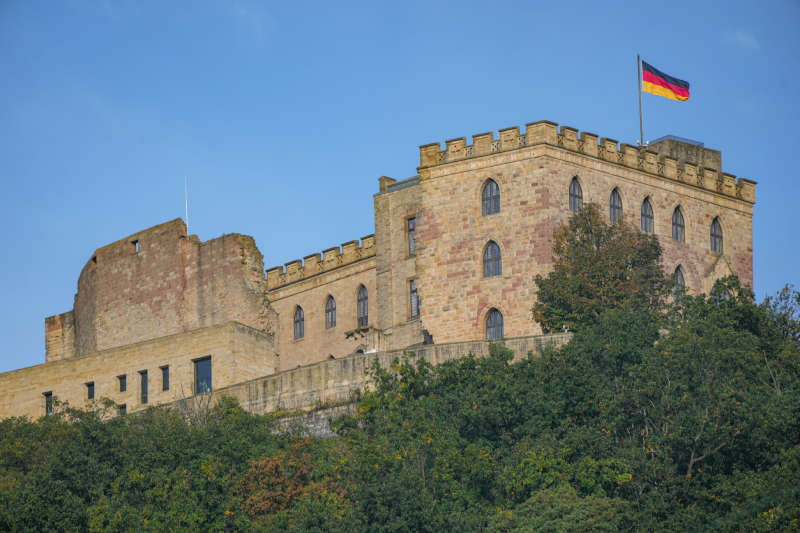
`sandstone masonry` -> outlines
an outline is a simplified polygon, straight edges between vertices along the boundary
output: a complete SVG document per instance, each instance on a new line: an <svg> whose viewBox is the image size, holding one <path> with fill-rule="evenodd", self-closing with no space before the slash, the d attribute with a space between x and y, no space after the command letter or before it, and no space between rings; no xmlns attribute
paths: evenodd
<svg viewBox="0 0 800 533"><path fill-rule="evenodd" d="M552 269L552 232L570 216L570 185L578 183L583 203L596 203L607 213L613 190L621 200L621 221L640 228L644 201L652 208L652 230L661 242L666 273L680 271L690 293L708 292L716 279L733 273L752 286L752 219L756 182L722 172L722 153L682 139L664 138L641 148L543 120L528 124L524 133L517 127L472 136L472 145L463 137L421 146L417 174L401 181L382 176L374 199L375 233L264 271L262 256L251 237L234 234L203 242L188 233L179 219L140 232L96 250L80 274L73 310L45 319L46 363L0 375L0 416L43 416L50 398L85 406L90 383L96 398L107 397L131 410L154 404L173 402L194 394L199 384L197 361L209 357L214 391L238 397L250 410L302 409L345 400L354 388L366 385L368 360L383 361L409 349L438 363L441 349L455 357L486 350L486 338L498 334L507 339L542 339L540 327L530 317L536 295L533 278ZM484 256L495 243L499 252L499 275L484 275ZM139 377L145 369L150 377L148 404L142 404ZM683 218L683 238L674 239L673 214L678 210ZM159 374L168 365L172 381L168 390L159 389ZM496 184L496 202L487 212L483 200ZM711 224L721 228L721 238L712 247ZM120 375L129 375L128 391L119 391ZM490 316L503 322L500 330L487 327Z"/></svg>

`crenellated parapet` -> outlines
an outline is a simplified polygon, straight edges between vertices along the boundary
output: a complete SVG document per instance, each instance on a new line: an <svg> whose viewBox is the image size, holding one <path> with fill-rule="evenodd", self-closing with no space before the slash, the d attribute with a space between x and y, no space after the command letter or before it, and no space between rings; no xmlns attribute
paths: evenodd
<svg viewBox="0 0 800 533"><path fill-rule="evenodd" d="M322 253L317 253L306 256L302 260L298 259L288 262L283 266L277 266L267 270L267 285L270 290L298 281L374 256L376 252L374 235L369 235L361 238L360 245L358 240L349 241L341 245L323 250Z"/></svg>
<svg viewBox="0 0 800 533"><path fill-rule="evenodd" d="M497 139L493 132L472 135L472 144L468 145L465 136L445 141L444 151L439 142L420 146L420 170L462 160L544 144L558 147L611 163L695 186L755 204L755 188L756 182L723 172L718 168L711 168L695 161L678 159L652 150L658 143L642 147L625 144L609 138L600 138L597 134L582 132L568 126L561 126L551 121L540 121L527 124L523 134L518 126L499 130Z"/></svg>

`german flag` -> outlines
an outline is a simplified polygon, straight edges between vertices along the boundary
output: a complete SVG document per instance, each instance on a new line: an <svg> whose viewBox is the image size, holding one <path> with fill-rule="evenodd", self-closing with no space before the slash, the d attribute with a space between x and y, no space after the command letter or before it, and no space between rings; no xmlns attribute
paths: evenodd
<svg viewBox="0 0 800 533"><path fill-rule="evenodd" d="M642 60L642 90L649 93L662 96L679 101L685 101L689 99L689 83L685 81L670 76L656 69Z"/></svg>

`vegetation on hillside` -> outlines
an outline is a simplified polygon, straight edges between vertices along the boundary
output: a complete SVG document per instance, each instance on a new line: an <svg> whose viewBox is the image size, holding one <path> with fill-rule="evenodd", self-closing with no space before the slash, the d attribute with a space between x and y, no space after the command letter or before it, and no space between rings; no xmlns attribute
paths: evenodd
<svg viewBox="0 0 800 533"><path fill-rule="evenodd" d="M800 527L800 293L789 289L756 305L750 291L733 278L720 281L711 296L665 295L657 304L624 288L618 300L601 299L590 315L575 317L575 335L568 345L536 357L517 359L498 343L487 358L470 357L434 367L408 358L376 372L376 390L358 395L358 414L335 421L338 438L322 440L281 433L269 417L249 414L229 399L191 421L172 410L155 408L135 415L104 420L103 413L66 410L35 422L15 418L0 422L0 531L328 531L429 532L616 531L797 531ZM668 284L646 275L638 278L659 295Z"/></svg>

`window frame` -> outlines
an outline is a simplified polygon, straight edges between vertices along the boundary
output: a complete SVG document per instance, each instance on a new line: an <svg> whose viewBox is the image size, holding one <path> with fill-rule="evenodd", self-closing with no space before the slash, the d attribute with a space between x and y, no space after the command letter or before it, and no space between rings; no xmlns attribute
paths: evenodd
<svg viewBox="0 0 800 533"><path fill-rule="evenodd" d="M87 390L87 400L93 400L95 397L95 383L93 381L85 383Z"/></svg>
<svg viewBox="0 0 800 533"><path fill-rule="evenodd" d="M336 302L334 297L330 293L326 299L324 308L325 314L325 328L327 329L336 328Z"/></svg>
<svg viewBox="0 0 800 533"><path fill-rule="evenodd" d="M493 306L487 313L484 323L485 327L485 334L486 340L493 341L504 339L504 318L502 312Z"/></svg>
<svg viewBox="0 0 800 533"><path fill-rule="evenodd" d="M616 186L611 192L609 199L609 219L611 223L621 223L623 219L623 204L620 192Z"/></svg>
<svg viewBox="0 0 800 533"><path fill-rule="evenodd" d="M682 267L679 263L675 269L673 273L673 282L676 290L686 290L685 276Z"/></svg>
<svg viewBox="0 0 800 533"><path fill-rule="evenodd" d="M654 234L654 213L649 195L643 199L641 210L641 217L640 226L642 232Z"/></svg>
<svg viewBox="0 0 800 533"><path fill-rule="evenodd" d="M583 200L582 187L577 175L572 178L569 187L569 208L571 212L577 213L583 208Z"/></svg>
<svg viewBox="0 0 800 533"><path fill-rule="evenodd" d="M483 278L497 277L502 276L502 251L499 245L493 240L489 240L484 247L482 255ZM496 256L493 254L496 250Z"/></svg>
<svg viewBox="0 0 800 533"><path fill-rule="evenodd" d="M415 256L416 248L416 240L415 236L416 226L416 216L406 218L406 229L407 249L408 257L412 257Z"/></svg>
<svg viewBox="0 0 800 533"><path fill-rule="evenodd" d="M160 367L161 372L162 388L162 392L169 391L170 387L170 365L164 365Z"/></svg>
<svg viewBox="0 0 800 533"><path fill-rule="evenodd" d="M417 280L413 279L408 280L409 290L409 315L410 319L414 319L419 317L420 311L420 303L418 291L418 287L416 285L416 281Z"/></svg>
<svg viewBox="0 0 800 533"><path fill-rule="evenodd" d="M369 323L369 301L368 290L364 284L360 284L357 293L356 322L358 328L368 327Z"/></svg>
<svg viewBox="0 0 800 533"><path fill-rule="evenodd" d="M685 217L683 216L681 206L677 205L673 211L672 218L672 239L677 242L685 242L686 230Z"/></svg>
<svg viewBox="0 0 800 533"><path fill-rule="evenodd" d="M485 180L481 190L481 208L482 216L489 216L501 212L500 199L500 191L499 184L492 177Z"/></svg>
<svg viewBox="0 0 800 533"><path fill-rule="evenodd" d="M194 375L193 386L195 395L209 393L213 392L213 370L212 357L210 355L198 358L192 360L193 366L193 377ZM208 362L208 376L209 380L208 387L201 390L199 378L200 378L200 365Z"/></svg>
<svg viewBox="0 0 800 533"><path fill-rule="evenodd" d="M149 404L149 378L147 370L142 370L138 372L140 376L140 395L139 399L141 404Z"/></svg>
<svg viewBox="0 0 800 533"><path fill-rule="evenodd" d="M52 391L49 391L42 393L45 401L45 416L52 416L54 413L54 397Z"/></svg>
<svg viewBox="0 0 800 533"><path fill-rule="evenodd" d="M724 234L722 226L718 216L712 220L710 227L710 250L715 253L720 254L724 253Z"/></svg>
<svg viewBox="0 0 800 533"><path fill-rule="evenodd" d="M303 339L305 335L304 320L304 313L303 309L300 305L296 305L295 310L293 316L293 328L294 340L299 340Z"/></svg>
<svg viewBox="0 0 800 533"><path fill-rule="evenodd" d="M117 375L118 383L118 388L120 393L127 392L127 374Z"/></svg>

